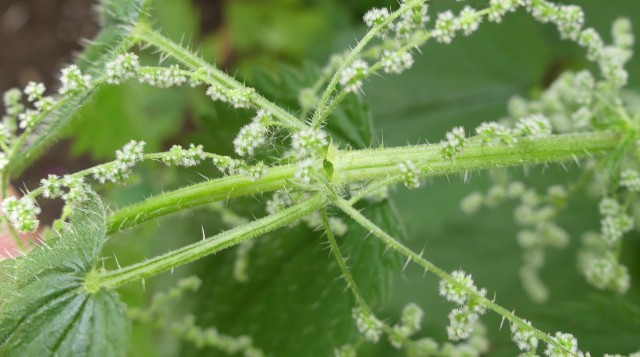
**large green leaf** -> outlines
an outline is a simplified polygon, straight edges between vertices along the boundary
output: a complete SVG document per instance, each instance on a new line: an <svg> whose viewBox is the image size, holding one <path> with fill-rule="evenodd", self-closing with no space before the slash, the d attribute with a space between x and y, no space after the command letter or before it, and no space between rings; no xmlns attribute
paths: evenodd
<svg viewBox="0 0 640 357"><path fill-rule="evenodd" d="M2 276L2 292L0 303L0 355L8 356L122 356L126 354L129 328L124 306L115 292L106 290L88 291L84 281L97 267L100 262L102 247L106 238L105 211L97 194L90 193L88 199L77 207L70 223L58 238L34 249L28 255L4 262L0 267Z"/></svg>
<svg viewBox="0 0 640 357"><path fill-rule="evenodd" d="M136 85L132 86L105 87L101 89L90 103L79 111L79 115L87 119L73 124L73 132L83 135L76 135L72 149L74 154L90 154L95 160L112 160L115 151L132 139L145 141L146 145L145 150L152 152L161 150L165 140L176 133L182 125L181 119L185 106L186 91L171 89L159 89Z"/></svg>

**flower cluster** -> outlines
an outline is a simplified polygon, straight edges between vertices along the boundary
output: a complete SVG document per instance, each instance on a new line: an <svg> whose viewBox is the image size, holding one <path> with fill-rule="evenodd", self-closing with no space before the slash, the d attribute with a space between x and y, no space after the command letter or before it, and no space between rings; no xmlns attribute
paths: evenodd
<svg viewBox="0 0 640 357"><path fill-rule="evenodd" d="M521 119L517 122L513 132L517 135L534 139L542 138L546 137L550 135L552 130L550 122L544 115L539 114L535 114Z"/></svg>
<svg viewBox="0 0 640 357"><path fill-rule="evenodd" d="M631 169L627 169L621 173L620 185L624 187L631 192L640 192L640 174L635 170Z"/></svg>
<svg viewBox="0 0 640 357"><path fill-rule="evenodd" d="M356 351L356 349L351 345L345 345L334 350L334 356L337 357L355 357L357 356Z"/></svg>
<svg viewBox="0 0 640 357"><path fill-rule="evenodd" d="M457 23L457 28L462 31L464 35L468 36L474 32L478 30L482 20L482 18L475 9L469 6L465 6L459 15Z"/></svg>
<svg viewBox="0 0 640 357"><path fill-rule="evenodd" d="M456 341L466 339L470 337L477 322L480 316L486 312L486 308L482 303L480 298L486 296L486 290L477 288L474 284L472 277L462 271L458 270L450 274L453 281L441 280L439 287L439 292L445 299L458 305L449 315L449 325L447 328L447 333L450 340Z"/></svg>
<svg viewBox="0 0 640 357"><path fill-rule="evenodd" d="M443 157L447 159L452 159L461 152L466 142L466 140L464 128L460 127L455 127L450 131L446 133L445 140L441 142L441 152Z"/></svg>
<svg viewBox="0 0 640 357"><path fill-rule="evenodd" d="M63 196L63 187L61 178L59 176L50 174L46 179L41 179L41 186L43 190L42 196L46 198L55 198Z"/></svg>
<svg viewBox="0 0 640 357"><path fill-rule="evenodd" d="M242 127L237 136L233 142L235 152L241 156L253 156L256 149L264 144L267 140L267 136L269 132L268 124L271 120L271 114L261 109L253 119L252 122Z"/></svg>
<svg viewBox="0 0 640 357"><path fill-rule="evenodd" d="M485 122L476 128L476 133L480 138L485 145L494 145L499 143L506 145L511 145L515 143L517 139L512 130L501 124L494 122Z"/></svg>
<svg viewBox="0 0 640 357"><path fill-rule="evenodd" d="M354 308L352 311L352 315L356 323L356 326L358 330L364 337L367 340L374 343L378 342L379 339L382 334L383 330L383 326L382 322L375 317L375 316L361 308Z"/></svg>
<svg viewBox="0 0 640 357"><path fill-rule="evenodd" d="M396 348L400 348L403 346L403 342L416 333L420 328L424 314L423 310L419 306L414 303L410 303L403 308L400 323L393 326L392 331L389 335L389 343Z"/></svg>
<svg viewBox="0 0 640 357"><path fill-rule="evenodd" d="M173 145L170 150L163 155L161 159L164 164L171 166L179 166L188 167L195 166L199 164L206 158L202 145L198 145L190 144L189 148L186 149L179 145Z"/></svg>
<svg viewBox="0 0 640 357"><path fill-rule="evenodd" d="M544 352L546 356L551 357L561 357L580 356L585 355L578 350L578 344L576 338L572 335L568 333L556 332L555 336L553 339L557 344L548 344Z"/></svg>
<svg viewBox="0 0 640 357"><path fill-rule="evenodd" d="M267 213L271 215L281 211L292 204L292 200L289 194L285 191L280 190L273 193L270 199L266 203L266 209Z"/></svg>
<svg viewBox="0 0 640 357"><path fill-rule="evenodd" d="M298 131L292 134L291 141L292 139L292 147L295 151L297 155L302 157L317 156L322 153L325 148L329 143L327 134L323 131L309 128Z"/></svg>
<svg viewBox="0 0 640 357"><path fill-rule="evenodd" d="M190 277L179 280L177 285L166 291L155 293L151 299L150 305L146 309L134 308L128 309L127 316L133 320L145 323L150 323L155 326L169 326L171 332L191 343L199 347L212 347L221 351L226 354L241 355L245 357L264 357L264 353L259 349L254 346L251 337L244 335L235 337L223 334L214 327L204 328L197 326L195 316L191 315L187 315L182 320L169 319L167 312L167 306L174 303L179 299L183 297L187 291L197 291L201 284L201 280L195 277Z"/></svg>
<svg viewBox="0 0 640 357"><path fill-rule="evenodd" d="M379 8L373 8L363 15L363 20L368 27L371 27L383 25L387 20L389 16L389 11L385 8L377 9ZM382 28L379 33L381 37L385 36L389 26L387 25Z"/></svg>
<svg viewBox="0 0 640 357"><path fill-rule="evenodd" d="M493 22L501 22L504 15L524 5L527 11L539 22L555 24L562 38L574 41L587 50L588 59L597 62L604 77L613 87L618 88L626 84L628 75L624 68L624 64L629 60L634 39L631 29L631 22L627 19L620 19L615 22L612 28L614 42L613 46L606 46L598 33L591 28L583 29L584 23L584 14L580 6L570 5L559 5L543 0L491 0L489 6L485 11L489 20ZM431 32L436 41L447 44L452 42L458 31L462 31L465 35L469 35L477 30L482 20L482 14L469 6L466 6L457 17L449 10L438 14L434 28Z"/></svg>
<svg viewBox="0 0 640 357"><path fill-rule="evenodd" d="M225 175L235 175L237 174L247 176L255 180L257 180L265 174L268 167L261 161L251 165L242 160L239 160L224 156L217 156L212 159L214 165Z"/></svg>
<svg viewBox="0 0 640 357"><path fill-rule="evenodd" d="M407 160L407 161L399 163L398 167L402 175L405 186L410 189L419 188L421 183L420 182L420 171L412 161Z"/></svg>
<svg viewBox="0 0 640 357"><path fill-rule="evenodd" d="M249 240L241 243L236 250L236 255L233 266L233 276L234 280L241 283L245 283L249 281L248 269L249 263L249 254L255 244L255 240Z"/></svg>
<svg viewBox="0 0 640 357"><path fill-rule="evenodd" d="M630 277L627 267L621 264L612 252L608 252L602 255L595 252L595 254L589 256L583 266L585 277L590 284L600 289L610 289L620 294L626 293L630 286Z"/></svg>
<svg viewBox="0 0 640 357"><path fill-rule="evenodd" d="M412 67L414 62L413 57L410 52L405 52L393 51L385 50L381 59L382 67L385 73L392 73L399 74Z"/></svg>
<svg viewBox="0 0 640 357"><path fill-rule="evenodd" d="M62 198L67 204L71 204L80 202L86 199L87 195L87 190L86 190L83 177L78 177L71 175L65 175L61 180L61 185L67 188L67 192L62 194Z"/></svg>
<svg viewBox="0 0 640 357"><path fill-rule="evenodd" d="M525 327L514 323L511 324L511 335L513 341L521 351L526 352L534 351L537 349L539 341L532 326L530 322L525 320Z"/></svg>
<svg viewBox="0 0 640 357"><path fill-rule="evenodd" d="M60 80L61 86L58 92L62 95L71 94L75 94L81 91L83 91L91 87L92 79L90 75L86 74L82 74L79 68L75 65L71 65L68 67L63 69L61 73Z"/></svg>
<svg viewBox="0 0 640 357"><path fill-rule="evenodd" d="M29 82L22 92L18 89L11 89L5 92L4 99L6 114L3 118L2 133L2 140L5 142L9 141L16 131L15 124L17 120L19 129L31 129L42 120L42 115L52 109L56 102L50 97L44 95L46 89L43 83ZM33 104L33 108L27 108L22 104L23 92L27 96L27 100Z"/></svg>
<svg viewBox="0 0 640 357"><path fill-rule="evenodd" d="M3 122L9 121L10 118L16 118L18 114L24 110L24 106L21 101L22 99L22 91L17 88L13 88L6 91L3 96L3 102L5 109L6 114L3 118ZM31 81L27 87L31 86L36 84ZM40 84L42 87L44 89L44 85ZM44 90L41 92L44 93Z"/></svg>
<svg viewBox="0 0 640 357"><path fill-rule="evenodd" d="M557 215L558 207L562 207L566 204L567 194L565 187L556 185L548 188L546 195L541 195L532 189L527 189L522 182L515 181L507 184L497 184L490 188L486 194L474 192L461 201L461 209L468 214L473 214L484 205L488 207L495 207L509 199L520 199L520 205L515 209L514 216L516 223L527 228L517 234L517 241L524 251L525 264L521 269L521 275L525 289L535 301L542 301L546 300L548 293L539 280L538 273L544 263L544 247L551 247L560 248L566 246L569 240L569 234L554 223L553 219Z"/></svg>
<svg viewBox="0 0 640 357"><path fill-rule="evenodd" d="M633 218L626 214L618 202L611 198L604 198L600 203L600 212L603 217L601 221L601 232L603 239L613 245L619 241L625 233L629 232L634 226Z"/></svg>
<svg viewBox="0 0 640 357"><path fill-rule="evenodd" d="M311 183L313 174L317 166L316 161L312 158L305 158L298 162L296 166L296 170L294 174L294 177L297 181L307 185Z"/></svg>
<svg viewBox="0 0 640 357"><path fill-rule="evenodd" d="M112 182L121 182L126 180L129 176L132 168L139 162L143 160L145 142L132 140L121 149L116 151L116 160L113 162L95 167L92 171L94 177L99 183Z"/></svg>
<svg viewBox="0 0 640 357"><path fill-rule="evenodd" d="M626 293L629 289L631 280L627 267L620 263L617 251L623 235L633 227L633 219L625 211L617 200L608 197L601 200L599 207L600 213L603 217L601 221L601 233L589 232L584 235L582 240L583 246L579 256L579 265L586 279L590 284L599 289L609 289L620 294Z"/></svg>
<svg viewBox="0 0 640 357"><path fill-rule="evenodd" d="M255 97L255 89L251 88L225 88L219 85L213 84L207 90L206 94L215 100L227 103L237 109L250 107Z"/></svg>
<svg viewBox="0 0 640 357"><path fill-rule="evenodd" d="M417 30L422 28L429 20L428 13L428 5L424 4L413 4L412 8L402 13L395 23L391 23L387 26L382 28L379 34L381 38L384 37L391 31L395 31L395 36L397 40L404 40L410 38ZM407 1L401 0L400 3L404 5Z"/></svg>
<svg viewBox="0 0 640 357"><path fill-rule="evenodd" d="M614 44L610 46L605 46L604 42L598 33L594 30L590 28L581 31L577 40L578 44L586 49L588 59L598 63L601 73L608 83L615 88L619 88L627 84L628 74L624 67L626 63L631 57L631 46L633 45L634 39L629 20L627 19L617 19L612 26L612 34L614 38Z"/></svg>
<svg viewBox="0 0 640 357"><path fill-rule="evenodd" d="M502 20L503 16L509 12L514 12L519 4L519 0L491 0L490 5L488 9L488 19L493 22L500 23Z"/></svg>
<svg viewBox="0 0 640 357"><path fill-rule="evenodd" d="M142 71L138 81L160 88L168 88L176 86L181 86L187 82L187 75L182 71L178 65L174 64L160 70Z"/></svg>
<svg viewBox="0 0 640 357"><path fill-rule="evenodd" d="M363 80L367 77L369 68L368 64L362 59L359 59L354 61L351 65L343 70L340 76L340 83L344 88L347 92L351 92L356 93L360 91L363 83Z"/></svg>
<svg viewBox="0 0 640 357"><path fill-rule="evenodd" d="M43 95L46 89L43 83L29 82L23 91L26 96L27 94L27 100L32 102L38 99L42 98ZM21 95L16 97L14 93L13 100L20 100Z"/></svg>
<svg viewBox="0 0 640 357"><path fill-rule="evenodd" d="M439 42L446 44L448 44L452 42L456 32L458 28L458 23L453 13L449 10L444 12L439 13L435 24L435 28L432 33L435 39Z"/></svg>
<svg viewBox="0 0 640 357"><path fill-rule="evenodd" d="M24 197L20 199L13 197L8 197L2 201L2 209L12 226L21 233L35 232L39 226L39 222L37 216L41 211L39 207L36 205L35 201L28 197Z"/></svg>
<svg viewBox="0 0 640 357"><path fill-rule="evenodd" d="M112 84L119 84L128 79L137 78L140 72L140 65L138 56L132 53L125 53L117 56L114 60L107 63L106 66L106 82Z"/></svg>

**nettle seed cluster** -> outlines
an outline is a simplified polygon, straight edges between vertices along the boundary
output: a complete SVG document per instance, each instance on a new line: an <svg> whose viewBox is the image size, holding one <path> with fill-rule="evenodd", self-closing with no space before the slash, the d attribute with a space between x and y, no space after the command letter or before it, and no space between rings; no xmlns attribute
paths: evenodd
<svg viewBox="0 0 640 357"><path fill-rule="evenodd" d="M176 51L148 37L149 42L181 62L167 67L143 66L135 53L121 53L104 65L104 75L94 78L73 65L62 70L57 95L46 96L44 84L30 82L23 90L11 89L4 94L6 112L0 125L0 168L5 174L28 136L71 97L100 85L119 85L131 81L162 88L178 86L206 87L205 93L212 99L255 114L249 122L241 128L233 142L236 158L207 152L202 145L173 146L166 152L144 153L145 142L132 140L115 153L115 160L74 174L43 178L39 187L19 198L9 197L2 202L3 218L20 233L37 231L39 209L35 198L62 199L71 206L86 199L89 176L101 184L126 182L137 164L150 159L169 166L193 167L209 161L225 175L234 175L259 182L275 163L292 170L284 187L276 190L264 204L268 217L278 215L322 195L387 245L440 278L439 295L456 306L449 313L446 331L450 342L441 344L430 338L413 339L420 330L424 313L416 303L407 304L393 326L376 316L361 296L333 237L345 235L349 226L336 216L328 217L323 209L295 219L312 227L324 230L343 275L358 304L351 310L354 323L363 340L376 344L385 336L390 344L410 356L441 355L479 355L487 352L490 345L480 318L490 309L510 321L511 339L524 356L535 356L540 347L547 357L590 356L579 350L576 338L567 332L545 333L486 298L487 290L476 286L471 276L460 269L448 274L398 242L350 207L362 198L375 203L387 198L389 185L402 182L409 189L419 188L433 161L453 167L468 154L478 150L512 148L520 144L541 145L554 134L611 131L627 135L614 166L604 159L587 158L581 167L590 178L585 185L599 198L600 232L585 232L578 261L587 280L596 287L625 294L631 284L628 270L618 259L623 236L634 229L640 206L634 199L640 188L640 168L631 152L637 149L638 113L629 112L619 92L629 77L624 67L631 57L634 40L629 19L617 19L612 26L613 43L608 46L594 29L584 28L585 18L580 6L559 5L543 0L490 0L487 7L479 10L466 5L457 15L450 10L437 14L431 26L427 0L401 0L399 10L371 9L362 19L370 31L346 56L333 56L323 72L324 94L318 93L319 88L306 88L299 93L301 112L299 118L263 98L258 92L204 64L195 56L189 61L180 61L188 50ZM586 58L599 66L599 78L588 71L564 73L534 99L515 97L508 102L508 115L494 122L481 123L470 136L463 127L453 127L439 144L426 147L432 155L426 160L397 160L388 168L388 175L379 181L356 180L335 186L323 166L338 149L322 126L329 115L347 95L363 94L365 82L380 71L397 75L411 68L417 48L432 39L443 44L451 43L459 33L467 36L477 31L484 20L500 24L504 16L521 8L539 22L555 24L562 38L572 41L586 50ZM540 276L546 249L566 247L571 235L555 222L577 189L569 185L553 185L542 193L504 175L494 174L495 185L485 193L473 192L461 202L461 210L472 215L484 206L492 208L511 200L518 202L513 218L522 228L516 239L522 248L524 262L519 274L525 289L535 301L544 302L549 295ZM251 357L263 355L248 336L229 337L212 328L200 329L191 316L173 326L174 333L200 346L210 346ZM130 318L142 321L160 321L165 317L156 307L188 290L196 290L199 282L183 282L166 296L157 296L148 311L130 310ZM247 282L251 241L239 243L233 271L235 281ZM260 152L278 144L291 149L269 163L258 160ZM336 347L335 356L356 356L357 345ZM242 228L247 219L234 217L232 226ZM286 135L285 143L276 143L277 133ZM493 169L492 162L481 167Z"/></svg>

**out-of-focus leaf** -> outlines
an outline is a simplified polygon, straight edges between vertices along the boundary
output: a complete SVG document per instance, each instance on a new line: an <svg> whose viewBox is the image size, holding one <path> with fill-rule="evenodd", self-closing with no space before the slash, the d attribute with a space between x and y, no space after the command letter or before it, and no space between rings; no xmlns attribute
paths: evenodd
<svg viewBox="0 0 640 357"><path fill-rule="evenodd" d="M177 89L167 89L161 90L140 85L130 86L107 86L100 90L90 104L82 108L79 115L85 119L73 125L73 132L79 134L75 136L73 147L74 154L90 153L95 160L113 160L114 152L132 139L146 141L146 151L157 151L168 137L173 136L181 128L186 96L190 92Z"/></svg>
<svg viewBox="0 0 640 357"><path fill-rule="evenodd" d="M97 10L101 26L105 27L117 25L128 25L137 22L141 16L146 15L146 12L151 4L152 0L100 0Z"/></svg>
<svg viewBox="0 0 640 357"><path fill-rule="evenodd" d="M0 355L10 356L124 356L127 350L128 324L124 307L115 292L103 290L89 292L85 286L85 279L98 265L106 235L104 207L96 194L90 193L88 199L76 208L71 223L58 238L34 249L28 255L4 262L0 267L2 290L0 305Z"/></svg>
<svg viewBox="0 0 640 357"><path fill-rule="evenodd" d="M334 49L333 42L336 32L345 27L345 18L335 1L301 2L286 0L275 0L267 2L259 2L235 1L228 4L225 12L230 40L236 50L244 55L248 60L241 63L240 68L255 65L256 60L266 64L276 64L272 59L280 57L297 62L301 59L313 59L321 60L326 54ZM267 58L255 56L265 54L271 54Z"/></svg>
<svg viewBox="0 0 640 357"><path fill-rule="evenodd" d="M602 294L588 296L582 301L572 301L546 305L539 307L540 327L562 331L569 331L579 339L581 349L592 351L606 351L611 354L631 354L640 350L640 306L625 298Z"/></svg>
<svg viewBox="0 0 640 357"><path fill-rule="evenodd" d="M110 0L102 2L98 11L104 27L94 40L86 47L77 60L77 64L84 73L89 74L94 78L98 78L104 75L106 63L112 60L119 54L130 48L132 42L129 37L131 26L141 19L148 1L144 0L127 1L123 0ZM63 105L46 118L43 122L30 136L25 144L10 163L10 171L13 176L17 176L50 145L59 138L62 129L66 127L75 116L78 109L92 97L94 90L89 88L74 95Z"/></svg>

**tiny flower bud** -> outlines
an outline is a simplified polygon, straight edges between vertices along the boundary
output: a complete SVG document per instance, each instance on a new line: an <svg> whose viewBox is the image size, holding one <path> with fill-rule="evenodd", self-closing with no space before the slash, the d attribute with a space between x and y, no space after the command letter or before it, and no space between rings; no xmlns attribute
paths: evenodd
<svg viewBox="0 0 640 357"><path fill-rule="evenodd" d="M407 188L412 189L420 187L420 171L412 161L407 160L407 161L399 163L398 166L403 177L404 183Z"/></svg>
<svg viewBox="0 0 640 357"><path fill-rule="evenodd" d="M465 136L464 128L460 127L454 127L451 131L446 133L446 139L441 142L441 148L442 156L448 159L452 159L461 152L465 144L466 139Z"/></svg>
<svg viewBox="0 0 640 357"><path fill-rule="evenodd" d="M68 67L63 69L61 73L60 80L61 86L59 92L61 95L74 94L79 92L85 90L91 86L91 82L92 80L91 76L81 73L80 69L75 65L71 65Z"/></svg>
<svg viewBox="0 0 640 357"><path fill-rule="evenodd" d="M382 333L382 329L383 325L376 317L366 312L360 308L353 308L352 315L356 323L358 330L365 338L367 340L374 343L378 342L379 339Z"/></svg>
<svg viewBox="0 0 640 357"><path fill-rule="evenodd" d="M32 102L40 98L41 98L45 91L45 87L43 83L38 83L33 81L28 83L24 90L24 94L28 95L27 96L27 100L31 102ZM20 97L13 97L18 99L14 101L16 102L20 100ZM6 98L5 100L5 104L7 102Z"/></svg>
<svg viewBox="0 0 640 357"><path fill-rule="evenodd" d="M452 12L448 10L439 14L436 21L435 28L433 31L433 35L436 41L446 44L451 43L453 39L458 28L457 26L457 22Z"/></svg>
<svg viewBox="0 0 640 357"><path fill-rule="evenodd" d="M125 53L117 56L114 60L107 63L106 66L106 82L112 84L119 84L128 79L134 78L138 76L140 71L140 65L138 56L132 53Z"/></svg>
<svg viewBox="0 0 640 357"><path fill-rule="evenodd" d="M340 78L340 83L345 89L348 92L356 93L356 92L360 91L363 83L363 79L366 77L368 69L368 64L363 60L359 59L354 61L351 65L342 71Z"/></svg>

